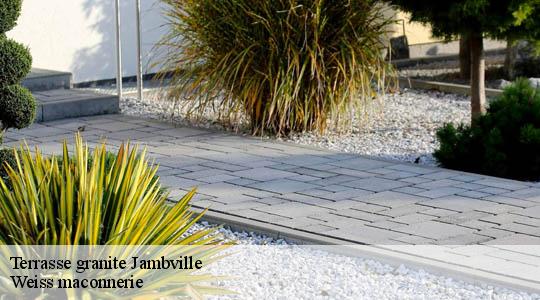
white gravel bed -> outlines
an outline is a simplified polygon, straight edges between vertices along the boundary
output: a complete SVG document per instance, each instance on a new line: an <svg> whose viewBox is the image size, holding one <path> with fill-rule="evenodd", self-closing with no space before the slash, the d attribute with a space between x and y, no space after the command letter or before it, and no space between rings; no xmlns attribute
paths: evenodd
<svg viewBox="0 0 540 300"><path fill-rule="evenodd" d="M312 145L334 150L410 162L417 161L422 164L436 164L431 154L437 147L435 135L436 129L448 122L463 123L469 122L470 108L469 99L462 96L429 91L409 90L405 89L396 94L386 94L381 100L373 104L372 111L368 116L360 118L353 118L352 126L348 132L340 133L330 129L323 135L312 133L306 133L296 134L284 140L306 145ZM121 108L124 114L171 121L171 114L173 110L173 104L168 101L164 101L162 97L148 96L149 100L139 101L133 98L122 99ZM189 121L184 118L181 112L177 109L171 122L181 125L226 130L210 113L204 120Z"/></svg>
<svg viewBox="0 0 540 300"><path fill-rule="evenodd" d="M210 299L539 299L540 295L523 293L484 284L480 285L431 274L423 270L415 270L402 265L396 268L373 260L336 254L306 246L297 246L282 240L277 240L252 233L236 232L223 228L219 231L228 238L235 240L242 246L231 248L233 254L210 266L207 271L215 275L233 276L234 279L219 282L219 286L235 292L239 295L214 297ZM200 228L211 226L205 223L196 225Z"/></svg>

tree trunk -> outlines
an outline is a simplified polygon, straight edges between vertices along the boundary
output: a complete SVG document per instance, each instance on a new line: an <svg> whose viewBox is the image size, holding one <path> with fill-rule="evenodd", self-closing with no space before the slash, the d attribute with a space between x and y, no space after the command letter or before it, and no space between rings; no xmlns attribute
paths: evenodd
<svg viewBox="0 0 540 300"><path fill-rule="evenodd" d="M460 37L459 58L460 66L460 74L461 78L466 79L470 79L471 73L471 58L470 41L470 37L468 36L463 35L461 36Z"/></svg>
<svg viewBox="0 0 540 300"><path fill-rule="evenodd" d="M471 55L471 118L472 122L481 115L485 113L486 109L485 80L485 61L483 47L483 38L481 34L475 34L470 37Z"/></svg>
<svg viewBox="0 0 540 300"><path fill-rule="evenodd" d="M507 45L504 66L504 71L506 76L508 80L514 80L516 76L515 67L517 56L517 51L516 42L508 38Z"/></svg>

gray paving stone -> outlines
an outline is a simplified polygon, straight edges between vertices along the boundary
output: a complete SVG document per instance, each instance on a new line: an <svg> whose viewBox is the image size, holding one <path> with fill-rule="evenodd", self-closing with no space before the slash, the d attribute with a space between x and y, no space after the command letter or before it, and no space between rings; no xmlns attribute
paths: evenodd
<svg viewBox="0 0 540 300"><path fill-rule="evenodd" d="M325 232L325 235L344 239L350 241L363 244L392 244L392 239L401 235L398 233L387 230L365 226L361 226L363 227L349 228L345 229L341 228L336 230Z"/></svg>
<svg viewBox="0 0 540 300"><path fill-rule="evenodd" d="M414 213L415 214L411 214L397 217L393 219L391 220L402 224L412 224L424 222L434 220L438 218L438 217L427 215L426 214Z"/></svg>
<svg viewBox="0 0 540 300"><path fill-rule="evenodd" d="M320 171L318 170L301 167L302 168L298 168L287 170L287 171L296 173L302 175L306 175L315 177L324 178L333 177L337 175L336 173L333 173L325 171Z"/></svg>
<svg viewBox="0 0 540 300"><path fill-rule="evenodd" d="M367 195L363 195L352 199L363 202L389 207L392 208L409 205L427 200L428 199L408 194L401 193L393 191L386 191Z"/></svg>
<svg viewBox="0 0 540 300"><path fill-rule="evenodd" d="M532 236L540 237L540 228L535 226L531 226L515 223L507 223L499 226L498 229L506 230L509 231L517 233L524 234Z"/></svg>
<svg viewBox="0 0 540 300"><path fill-rule="evenodd" d="M308 196L316 197L319 197L323 195L326 195L332 193L332 192L322 188L322 187L319 188L311 189L303 191L297 192Z"/></svg>
<svg viewBox="0 0 540 300"><path fill-rule="evenodd" d="M413 195L415 195L427 191L424 189L407 186L406 187L396 188L398 189L394 189L391 191L402 193Z"/></svg>
<svg viewBox="0 0 540 300"><path fill-rule="evenodd" d="M510 235L494 239L483 244L490 245L540 245L540 237L536 237L527 235L519 234L512 234L514 235Z"/></svg>
<svg viewBox="0 0 540 300"><path fill-rule="evenodd" d="M520 224L537 227L540 227L540 219L538 218L534 218L530 217L532 218L526 218L524 219L520 218L519 220L515 220L514 222Z"/></svg>
<svg viewBox="0 0 540 300"><path fill-rule="evenodd" d="M217 169L207 169L209 170L205 170L192 172L180 174L179 177L185 178L188 179L193 179L195 180L210 177L227 173L226 171ZM233 177L238 178L238 175ZM233 179L231 176L229 179Z"/></svg>
<svg viewBox="0 0 540 300"><path fill-rule="evenodd" d="M372 192L364 190L358 189L352 189L352 188L347 190L333 193L329 193L320 195L319 197L330 200L336 201L349 199L358 198L359 196L372 194Z"/></svg>
<svg viewBox="0 0 540 300"><path fill-rule="evenodd" d="M372 222L387 220L390 219L388 218L390 217L367 212L351 209L347 209L343 210L339 210L331 212L333 214L348 217L365 221Z"/></svg>
<svg viewBox="0 0 540 300"><path fill-rule="evenodd" d="M459 196L448 196L443 198L434 199L422 202L419 204L432 207L439 208L461 212L471 211L476 209L480 209L491 205L495 205L488 201L481 200L472 198L468 198Z"/></svg>
<svg viewBox="0 0 540 300"><path fill-rule="evenodd" d="M416 235L437 240L445 240L449 238L459 236L471 234L475 232L475 230L455 225L437 222L435 221L425 221L427 222L417 223L393 229L394 230L400 232Z"/></svg>
<svg viewBox="0 0 540 300"><path fill-rule="evenodd" d="M318 186L311 184L305 183L297 181L282 179L267 181L250 185L249 186L253 188L269 191L277 193L289 193L303 191L316 188Z"/></svg>
<svg viewBox="0 0 540 300"><path fill-rule="evenodd" d="M511 223L521 220L525 220L529 217L521 216L509 213L503 213L501 214L488 216L478 219L482 221L493 223L499 225Z"/></svg>
<svg viewBox="0 0 540 300"><path fill-rule="evenodd" d="M253 180L242 178L235 178L236 179L228 180L226 182L231 184L243 186L247 186L251 184L257 183L259 181Z"/></svg>
<svg viewBox="0 0 540 300"><path fill-rule="evenodd" d="M354 159L349 159L328 163L330 164L339 167L347 169L360 170L366 170L384 167L392 165L391 163L363 158L352 158Z"/></svg>
<svg viewBox="0 0 540 300"><path fill-rule="evenodd" d="M269 205L275 205L279 204L286 203L290 202L290 200L283 199L275 197L266 197L268 198L256 199L255 201Z"/></svg>
<svg viewBox="0 0 540 300"><path fill-rule="evenodd" d="M327 185L329 186L325 186L321 187L321 190L323 190L331 192L341 192L345 191L352 190L352 188L343 186L341 185ZM313 183L312 181L311 183Z"/></svg>
<svg viewBox="0 0 540 300"><path fill-rule="evenodd" d="M458 188L452 187L439 187L441 188L436 188L417 194L418 196L435 199L436 198L440 198L442 197L454 195L466 192L466 190Z"/></svg>
<svg viewBox="0 0 540 300"><path fill-rule="evenodd" d="M305 228L312 225L317 225L321 223L322 223L322 221L305 217L297 217L292 219L284 220L277 222L277 224L288 227L292 228L299 229Z"/></svg>
<svg viewBox="0 0 540 300"><path fill-rule="evenodd" d="M435 243L435 240L413 235L401 235L403 236L398 236L391 239L397 241L412 245L430 245Z"/></svg>
<svg viewBox="0 0 540 300"><path fill-rule="evenodd" d="M389 220L384 220L382 221L378 221L370 223L366 223L366 226L378 228L383 229L390 229L388 230L395 228L404 226L403 225L403 223L399 223Z"/></svg>
<svg viewBox="0 0 540 300"><path fill-rule="evenodd" d="M342 168L332 168L334 169L329 169L326 171L331 172L334 174L337 174L351 176L355 177L356 179L361 178L366 178L374 176L375 174L367 172L361 170Z"/></svg>
<svg viewBox="0 0 540 300"><path fill-rule="evenodd" d="M477 220L491 216L493 216L491 214L475 211L469 211L467 212L457 213L449 215L444 217L441 217L437 220L440 222L459 225L466 222Z"/></svg>
<svg viewBox="0 0 540 300"><path fill-rule="evenodd" d="M410 214L424 212L422 211L430 210L430 207L419 205L413 204L405 206L401 206L393 208L379 212L379 214L380 214L392 217L398 217Z"/></svg>
<svg viewBox="0 0 540 300"><path fill-rule="evenodd" d="M380 176L382 178L395 180L400 179L414 177L418 175L419 174L409 172L401 171L395 171L397 172L393 172L385 174Z"/></svg>
<svg viewBox="0 0 540 300"><path fill-rule="evenodd" d="M464 175L466 174L461 174L456 176L450 177L450 179L456 180L464 182L470 182L477 181L483 179L481 176L477 175L470 174Z"/></svg>
<svg viewBox="0 0 540 300"><path fill-rule="evenodd" d="M536 203L531 201L501 196L488 196L490 197L485 197L481 199L483 200L501 204L504 204L517 207L524 208L533 207L539 205Z"/></svg>
<svg viewBox="0 0 540 300"><path fill-rule="evenodd" d="M296 202L285 203L258 208L256 210L290 218L294 218L298 217L315 215L328 212L328 209Z"/></svg>
<svg viewBox="0 0 540 300"><path fill-rule="evenodd" d="M419 212L422 214L430 215L433 216L442 217L454 214L457 212L451 210L436 208L430 208Z"/></svg>
<svg viewBox="0 0 540 300"><path fill-rule="evenodd" d="M519 207L514 206L510 205L501 204L494 206L488 206L481 208L477 208L476 211L485 212L491 214L500 214L508 212L516 212L523 211L523 209Z"/></svg>
<svg viewBox="0 0 540 300"><path fill-rule="evenodd" d="M326 178L313 181L310 183L323 186L334 185L352 181L357 180L358 178L354 176L344 175L337 175L335 176Z"/></svg>
<svg viewBox="0 0 540 300"><path fill-rule="evenodd" d="M459 224L460 226L467 227L472 229L483 230L495 227L496 225L492 223L486 222L479 220L469 220L471 221L466 221Z"/></svg>
<svg viewBox="0 0 540 300"><path fill-rule="evenodd" d="M282 163L299 166L304 166L302 167L313 165L324 164L329 163L333 163L334 161L330 158L314 155L305 155L301 154L303 155L295 155L282 159L279 160L280 163Z"/></svg>
<svg viewBox="0 0 540 300"><path fill-rule="evenodd" d="M503 194L503 196L511 197L528 200L538 202L540 202L540 188L525 188L527 189L523 189L512 192L511 193Z"/></svg>
<svg viewBox="0 0 540 300"><path fill-rule="evenodd" d="M465 197L474 198L481 198L486 197L491 195L486 193L475 191L471 191L469 190L461 193L457 193L456 195Z"/></svg>
<svg viewBox="0 0 540 300"><path fill-rule="evenodd" d="M419 174L427 174L436 172L437 171L430 168L428 168L415 166L411 164L395 164L387 167L385 168L389 169L401 171L402 171Z"/></svg>
<svg viewBox="0 0 540 300"><path fill-rule="evenodd" d="M495 228L484 228L486 229L481 229L475 234L491 237L496 239L499 238L503 238L508 237L512 235L514 235L514 233L508 231Z"/></svg>
<svg viewBox="0 0 540 300"><path fill-rule="evenodd" d="M307 175L296 175L287 178L289 179L297 181L306 182L311 182L315 180L320 180L318 179L320 178Z"/></svg>
<svg viewBox="0 0 540 300"><path fill-rule="evenodd" d="M234 172L235 171L239 171L246 170L246 167L221 162L209 161L211 162L206 162L201 164L201 165L206 167L218 169L228 171Z"/></svg>
<svg viewBox="0 0 540 300"><path fill-rule="evenodd" d="M487 242L493 240L493 238L481 235L479 235L472 233L474 234L469 234L457 236L452 237L440 240L437 241L436 244L441 245L463 245L478 244Z"/></svg>
<svg viewBox="0 0 540 300"><path fill-rule="evenodd" d="M425 183L433 181L434 180L430 179L419 177L412 177L408 178L400 179L400 181L412 184L418 184Z"/></svg>
<svg viewBox="0 0 540 300"><path fill-rule="evenodd" d="M365 190L376 192L380 192L406 186L409 184L397 181L373 177L372 177L370 178L360 179L355 181L344 183L342 185Z"/></svg>
<svg viewBox="0 0 540 300"><path fill-rule="evenodd" d="M231 173L231 175L244 178L261 181L268 181L276 179L280 179L289 177L298 176L296 173L272 169L270 168L262 167L260 168L256 168L235 172Z"/></svg>
<svg viewBox="0 0 540 300"><path fill-rule="evenodd" d="M436 180L445 179L455 177L457 173L450 171L438 171L429 174L421 175L420 177L422 178Z"/></svg>
<svg viewBox="0 0 540 300"><path fill-rule="evenodd" d="M329 204L334 202L332 201L316 197L313 197L297 193L287 193L289 194L284 194L277 197L281 198L296 202L313 205L324 207L324 205Z"/></svg>
<svg viewBox="0 0 540 300"><path fill-rule="evenodd" d="M497 195L504 194L510 192L510 190L494 187L487 187L485 188L484 188L476 190L476 191L486 193L493 195Z"/></svg>
<svg viewBox="0 0 540 300"><path fill-rule="evenodd" d="M328 201L328 203L321 204L317 204L317 206L318 206L334 210L342 210L349 209L353 207L358 206L359 202L358 201L350 200L340 200L338 201Z"/></svg>
<svg viewBox="0 0 540 300"><path fill-rule="evenodd" d="M351 207L352 209L359 210L371 213L377 213L383 211L388 210L388 207L383 206L379 205L361 202L358 202L357 200L357 204Z"/></svg>
<svg viewBox="0 0 540 300"><path fill-rule="evenodd" d="M197 180L207 183L212 183L223 182L227 181L227 182L231 180L238 179L237 177L228 175L226 174L220 174L218 175L211 176L207 177L199 178Z"/></svg>
<svg viewBox="0 0 540 300"><path fill-rule="evenodd" d="M529 187L527 185L520 182L508 180L498 179L484 179L482 180L474 181L471 183L487 186L496 188L500 188L510 190L518 190L523 189Z"/></svg>
<svg viewBox="0 0 540 300"><path fill-rule="evenodd" d="M428 189L428 190L436 188L450 187L455 185L462 184L461 182L455 180L447 179L441 179L437 180L434 180L429 182L421 183L413 186L415 187L424 189Z"/></svg>
<svg viewBox="0 0 540 300"><path fill-rule="evenodd" d="M336 230L337 228L322 224L313 224L315 225L310 225L299 228L301 230L318 234L324 234L330 231Z"/></svg>

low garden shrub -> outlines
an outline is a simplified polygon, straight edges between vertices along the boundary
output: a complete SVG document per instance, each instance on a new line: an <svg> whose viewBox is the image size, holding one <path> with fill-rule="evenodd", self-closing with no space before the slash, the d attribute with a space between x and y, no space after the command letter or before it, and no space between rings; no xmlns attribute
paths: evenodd
<svg viewBox="0 0 540 300"><path fill-rule="evenodd" d="M439 149L433 154L441 165L448 168L484 174L521 180L540 180L540 89L532 88L527 79L518 79L515 83L504 89L502 96L491 103L486 114L476 119L472 126L447 124L438 130L437 137L440 143Z"/></svg>
<svg viewBox="0 0 540 300"><path fill-rule="evenodd" d="M189 114L202 115L209 109L216 109L223 120L233 121L246 117L249 121L254 134L272 133L287 134L293 131L325 130L328 121L335 121L339 124L348 123L353 112L360 114L368 103L392 82L388 74L393 74L391 66L384 58L382 52L387 46L383 40L391 21L383 14L384 8L379 2L371 0L338 0L334 1L314 0L228 0L222 1L208 0L188 1L162 0L167 7L166 16L169 21L170 31L159 44L164 51L163 60L159 62L162 73L171 76L169 97L185 107Z"/></svg>
<svg viewBox="0 0 540 300"><path fill-rule="evenodd" d="M19 85L12 85L4 87L0 87L0 107L2 108L0 111L0 120L4 129L11 128L21 129L27 127L33 123L36 115L36 104L30 91L27 89Z"/></svg>
<svg viewBox="0 0 540 300"><path fill-rule="evenodd" d="M32 58L26 46L24 46L10 39L4 38L6 39L0 39L0 82L5 86L13 85L18 83L30 72L32 63Z"/></svg>

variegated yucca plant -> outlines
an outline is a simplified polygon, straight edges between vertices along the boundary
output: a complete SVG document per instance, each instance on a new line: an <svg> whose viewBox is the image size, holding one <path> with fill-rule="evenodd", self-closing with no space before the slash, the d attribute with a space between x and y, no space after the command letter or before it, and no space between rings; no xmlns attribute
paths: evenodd
<svg viewBox="0 0 540 300"><path fill-rule="evenodd" d="M194 232L188 231L202 216L191 211L189 203L196 191L191 191L175 204L167 203L168 194L160 185L156 172L158 167L149 163L145 156L146 150L138 151L138 147L123 144L112 162L104 144L97 147L92 152L77 134L72 156L65 141L61 157L43 155L37 147L33 152L25 145L15 152L16 166L5 165L8 176L7 182L0 177L0 245L106 245L111 246L150 245L154 246L168 245L163 251L170 253L193 250L170 250L176 246L203 246L196 256L210 262L217 260L216 255L225 245L213 229L207 229ZM172 294L198 296L206 294L227 293L222 289L197 285L198 282L216 280L214 276L181 273L177 278L169 275L162 278L154 273L145 275L153 277L153 291L144 290L138 291L153 299ZM160 282L169 289L158 293Z"/></svg>

